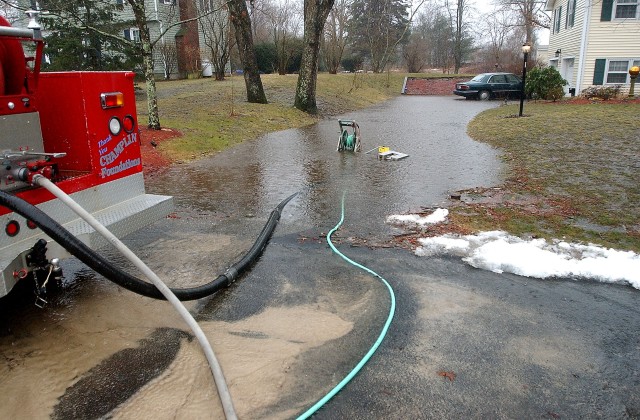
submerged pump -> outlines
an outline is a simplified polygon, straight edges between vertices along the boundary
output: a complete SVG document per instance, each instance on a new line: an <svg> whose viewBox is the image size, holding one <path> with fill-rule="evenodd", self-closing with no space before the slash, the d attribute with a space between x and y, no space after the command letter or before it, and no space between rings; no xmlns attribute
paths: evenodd
<svg viewBox="0 0 640 420"><path fill-rule="evenodd" d="M340 134L338 142L337 151L346 151L359 152L361 148L360 131L358 124L353 120L338 120L339 125L340 129Z"/></svg>

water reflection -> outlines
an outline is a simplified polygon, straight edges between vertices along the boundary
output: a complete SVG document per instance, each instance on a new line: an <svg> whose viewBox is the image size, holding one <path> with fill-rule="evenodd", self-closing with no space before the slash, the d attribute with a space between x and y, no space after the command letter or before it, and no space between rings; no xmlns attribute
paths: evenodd
<svg viewBox="0 0 640 420"><path fill-rule="evenodd" d="M283 198L296 191L304 192L288 209L290 221L307 227L322 226L335 220L343 190L348 193L347 204L351 219L361 228L382 228L385 216L391 213L405 212L439 204L451 190L480 186L490 186L500 182L500 165L496 151L486 145L472 141L466 134L466 125L475 114L493 105L481 102L462 101L441 97L400 97L376 107L342 116L359 122L363 138L363 153L336 152L339 129L336 119L326 120L312 126L273 133L240 145L210 158L176 167L155 181L154 191L174 195L181 205L205 211L217 211L233 217L267 213ZM381 144L410 155L406 159L398 161L379 161L375 152L365 153Z"/></svg>

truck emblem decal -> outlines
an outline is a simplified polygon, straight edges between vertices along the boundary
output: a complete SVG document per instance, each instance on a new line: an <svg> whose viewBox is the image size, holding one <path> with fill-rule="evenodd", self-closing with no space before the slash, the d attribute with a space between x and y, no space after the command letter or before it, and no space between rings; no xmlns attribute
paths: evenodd
<svg viewBox="0 0 640 420"><path fill-rule="evenodd" d="M127 159L126 161L122 162L116 166L109 168L102 168L101 173L102 178L111 176L141 164L141 158L137 158L135 159Z"/></svg>
<svg viewBox="0 0 640 420"><path fill-rule="evenodd" d="M100 166L104 167L105 166L113 163L124 150L127 147L137 141L137 133L131 133L124 138L114 147L112 151L105 155L101 156L100 161ZM102 153L102 150L99 151Z"/></svg>

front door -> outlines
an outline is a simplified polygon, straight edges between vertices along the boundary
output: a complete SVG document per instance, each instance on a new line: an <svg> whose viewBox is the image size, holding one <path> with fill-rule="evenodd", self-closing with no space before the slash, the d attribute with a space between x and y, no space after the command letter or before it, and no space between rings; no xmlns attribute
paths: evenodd
<svg viewBox="0 0 640 420"><path fill-rule="evenodd" d="M569 88L575 88L573 79L574 67L574 58L563 58L561 65L561 75L568 83L564 88L565 95L569 93Z"/></svg>

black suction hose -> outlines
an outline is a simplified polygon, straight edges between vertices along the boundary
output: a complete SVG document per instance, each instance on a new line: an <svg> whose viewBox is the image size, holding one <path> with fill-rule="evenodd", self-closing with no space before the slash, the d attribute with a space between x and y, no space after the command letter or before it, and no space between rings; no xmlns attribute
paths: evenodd
<svg viewBox="0 0 640 420"><path fill-rule="evenodd" d="M38 208L18 197L0 190L0 205L6 207L38 225L41 230L88 266L108 279L122 287L141 295L161 300L165 299L158 289L152 284L137 278L121 270L74 236L58 223ZM274 231L281 216L281 212L289 201L295 197L297 192L282 201L271 213L267 222L250 250L236 263L229 267L225 273L219 276L207 284L191 288L171 289L174 294L181 300L194 300L209 296L229 285L260 256L263 250Z"/></svg>

